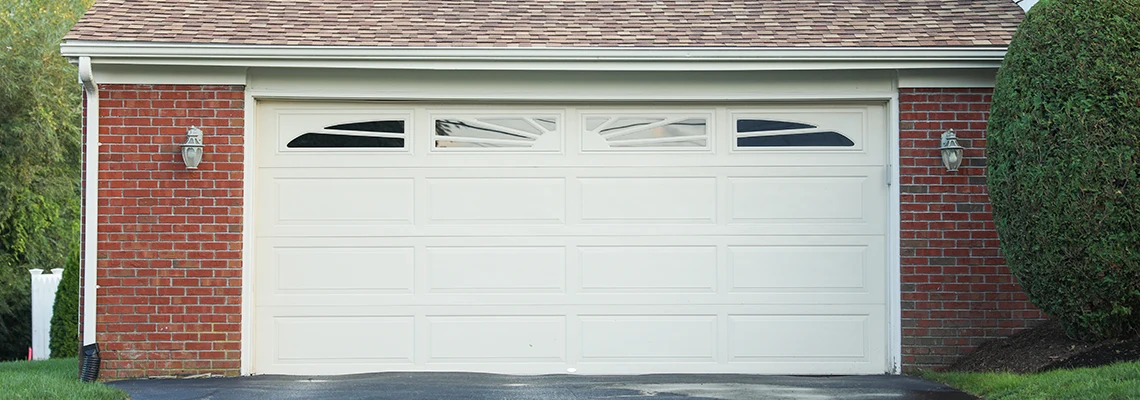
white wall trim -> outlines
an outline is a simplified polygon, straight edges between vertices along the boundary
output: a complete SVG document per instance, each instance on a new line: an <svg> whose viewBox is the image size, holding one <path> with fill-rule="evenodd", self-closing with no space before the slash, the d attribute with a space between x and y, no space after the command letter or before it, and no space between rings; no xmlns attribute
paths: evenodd
<svg viewBox="0 0 1140 400"><path fill-rule="evenodd" d="M243 209L242 250L242 288L240 362L240 375L250 375L254 373L254 320L255 316L254 293L255 244L254 201L254 192L256 176L256 147L254 141L256 134L256 100L247 88L244 95L243 170Z"/></svg>
<svg viewBox="0 0 1140 400"><path fill-rule="evenodd" d="M83 87L87 102L86 114L85 171L86 176L84 192L85 196L84 211L84 230L83 234L84 254L83 316L82 339L84 346L96 343L97 299L98 226L99 158L100 149L99 136L99 122L100 108L98 84L95 80L89 57L81 57L79 61L78 78Z"/></svg>
<svg viewBox="0 0 1140 400"><path fill-rule="evenodd" d="M235 67L344 68L452 70L458 69L493 70L810 70L833 69L958 68L996 68L1004 57L1006 47L860 48L491 48L403 48L381 47L249 45L82 41L71 40L61 44L62 55L69 57L91 56L99 64L224 66Z"/></svg>
<svg viewBox="0 0 1140 400"><path fill-rule="evenodd" d="M623 102L644 101L708 102L725 101L787 101L820 100L885 100L894 94L890 92L871 91L844 93L790 93L776 92L733 95L689 95L679 94L674 97L663 97L652 94L629 94L617 96L600 94L596 95L570 95L555 93L546 94L528 93L497 93L444 95L405 93L354 94L350 93L322 93L303 91L272 91L252 90L252 94L259 99L270 100L376 100L399 101L537 101L560 102L591 101Z"/></svg>
<svg viewBox="0 0 1140 400"><path fill-rule="evenodd" d="M895 374L902 374L901 282L901 208L900 169L901 157L900 142L901 138L900 123L900 105L899 94L897 89L888 102L888 132L889 136L888 171L892 183L888 191L887 251L888 323L889 344L888 348L890 373Z"/></svg>
<svg viewBox="0 0 1140 400"><path fill-rule="evenodd" d="M900 70L898 74L898 87L904 88L994 88L997 68L994 68L972 69L939 69L917 70Z"/></svg>
<svg viewBox="0 0 1140 400"><path fill-rule="evenodd" d="M246 67L182 66L164 66L113 64L97 64L92 67L100 78L100 83L107 84L164 84L183 85L187 84L210 85L245 85L247 81Z"/></svg>

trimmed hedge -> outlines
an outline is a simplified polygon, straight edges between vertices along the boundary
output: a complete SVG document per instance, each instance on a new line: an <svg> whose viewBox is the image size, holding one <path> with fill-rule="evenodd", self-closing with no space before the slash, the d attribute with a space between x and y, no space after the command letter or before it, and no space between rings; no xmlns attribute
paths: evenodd
<svg viewBox="0 0 1140 400"><path fill-rule="evenodd" d="M65 268L62 279L57 290L53 309L53 313L50 325L50 345L52 358L77 358L79 346L79 332L78 328L79 308L79 278L80 272L79 251L74 251Z"/></svg>
<svg viewBox="0 0 1140 400"><path fill-rule="evenodd" d="M1087 341L1140 334L1140 0L1055 0L1037 4L1018 28L997 78L988 130L988 181L996 226L1007 263L1035 305L1061 322L1070 336Z"/></svg>

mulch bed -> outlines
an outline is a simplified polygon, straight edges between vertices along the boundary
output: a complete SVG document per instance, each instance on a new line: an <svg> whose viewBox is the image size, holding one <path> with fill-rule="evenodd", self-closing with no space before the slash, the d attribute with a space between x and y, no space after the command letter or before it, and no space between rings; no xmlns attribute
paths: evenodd
<svg viewBox="0 0 1140 400"><path fill-rule="evenodd" d="M972 353L962 357L946 370L956 372L1003 372L1026 373L1042 372L1051 370L1102 366L1123 361L1140 361L1140 337L1127 340L1115 339L1092 343L1078 341L1068 338L1058 323L1054 321L1048 321L1036 327L1005 338L985 342Z"/></svg>

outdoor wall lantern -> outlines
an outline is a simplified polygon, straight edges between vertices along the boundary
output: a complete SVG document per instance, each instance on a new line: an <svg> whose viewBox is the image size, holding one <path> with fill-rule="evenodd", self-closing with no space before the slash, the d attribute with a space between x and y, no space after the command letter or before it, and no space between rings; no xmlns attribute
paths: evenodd
<svg viewBox="0 0 1140 400"><path fill-rule="evenodd" d="M940 148L942 160L945 167L951 172L957 171L962 161L964 148L958 143L956 134L953 129L944 132L941 136L941 143Z"/></svg>
<svg viewBox="0 0 1140 400"><path fill-rule="evenodd" d="M203 132L199 129L195 127L191 127L187 132L187 139L185 143L181 145L181 150L184 163L187 169L197 169L198 164L201 162L203 155Z"/></svg>

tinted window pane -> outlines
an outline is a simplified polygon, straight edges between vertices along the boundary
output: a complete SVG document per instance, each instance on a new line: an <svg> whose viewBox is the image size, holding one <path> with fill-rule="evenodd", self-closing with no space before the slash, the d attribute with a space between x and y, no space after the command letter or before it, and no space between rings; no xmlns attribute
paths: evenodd
<svg viewBox="0 0 1140 400"><path fill-rule="evenodd" d="M815 126L806 124L791 122L768 120L746 119L737 120L737 133L773 131L797 129L807 129L816 128Z"/></svg>
<svg viewBox="0 0 1140 400"><path fill-rule="evenodd" d="M294 139L286 145L290 148L404 148L404 138L390 138L382 137L362 136L347 134L307 133Z"/></svg>
<svg viewBox="0 0 1140 400"><path fill-rule="evenodd" d="M341 124L328 127L326 129L345 130L371 132L398 133L405 133L405 125L404 121L392 120L385 120L381 121L375 121Z"/></svg>
<svg viewBox="0 0 1140 400"><path fill-rule="evenodd" d="M814 147L847 147L854 146L853 142L842 134L828 131L829 132L820 132L764 136L742 137L737 139L737 147L789 147L793 146Z"/></svg>

